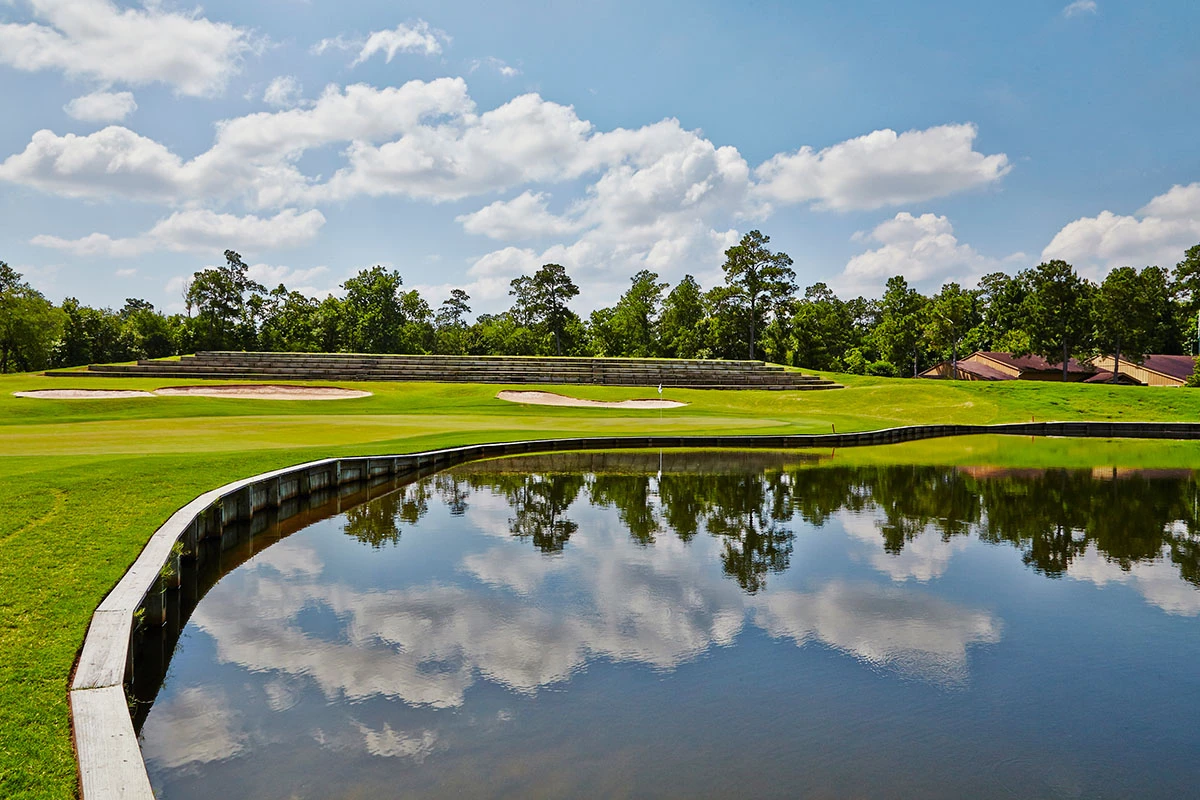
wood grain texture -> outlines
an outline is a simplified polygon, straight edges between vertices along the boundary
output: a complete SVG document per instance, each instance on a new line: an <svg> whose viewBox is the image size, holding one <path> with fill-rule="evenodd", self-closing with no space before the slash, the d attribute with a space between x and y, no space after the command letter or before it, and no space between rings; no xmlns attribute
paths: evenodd
<svg viewBox="0 0 1200 800"><path fill-rule="evenodd" d="M113 687L122 688L130 643L133 616L131 611L98 611L93 616L84 643L72 685L73 690Z"/></svg>
<svg viewBox="0 0 1200 800"><path fill-rule="evenodd" d="M82 796L89 799L153 800L154 796L130 717L123 688L115 687L72 691L70 696L73 730L79 764L79 772Z"/></svg>

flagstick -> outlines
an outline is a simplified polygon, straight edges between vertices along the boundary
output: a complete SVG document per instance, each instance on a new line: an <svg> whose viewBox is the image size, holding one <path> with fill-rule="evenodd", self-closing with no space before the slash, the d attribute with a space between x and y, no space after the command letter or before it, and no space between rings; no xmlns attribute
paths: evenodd
<svg viewBox="0 0 1200 800"><path fill-rule="evenodd" d="M660 459L658 471L656 478L656 490L659 494L660 503L661 505L661 483L663 459L663 452L660 447ZM661 382L658 386L658 392L660 397L660 401L662 400L663 388ZM663 415L663 410L660 405L660 432L661 434Z"/></svg>

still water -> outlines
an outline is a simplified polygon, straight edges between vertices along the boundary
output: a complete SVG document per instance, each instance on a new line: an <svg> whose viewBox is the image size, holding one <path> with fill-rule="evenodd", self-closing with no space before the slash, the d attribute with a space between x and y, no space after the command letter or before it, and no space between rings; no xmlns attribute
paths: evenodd
<svg viewBox="0 0 1200 800"><path fill-rule="evenodd" d="M261 534L194 606L140 730L154 789L164 798L617 797L1068 797L1198 797L1200 792L1200 526L1196 477L1188 471L1133 472L892 466L849 467L784 453L669 453L528 456L454 468L297 530Z"/></svg>

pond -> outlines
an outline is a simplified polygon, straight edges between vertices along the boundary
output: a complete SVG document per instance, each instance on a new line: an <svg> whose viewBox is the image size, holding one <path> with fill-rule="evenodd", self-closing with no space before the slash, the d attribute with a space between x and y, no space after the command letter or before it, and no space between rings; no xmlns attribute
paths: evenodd
<svg viewBox="0 0 1200 800"><path fill-rule="evenodd" d="M1191 471L853 465L799 453L669 452L527 456L460 466L406 485L384 485L366 503L323 511L220 543L185 580L172 628L147 633L137 656L136 721L153 786L160 798L605 797L1194 797L1200 778L1200 518L1196 477Z"/></svg>

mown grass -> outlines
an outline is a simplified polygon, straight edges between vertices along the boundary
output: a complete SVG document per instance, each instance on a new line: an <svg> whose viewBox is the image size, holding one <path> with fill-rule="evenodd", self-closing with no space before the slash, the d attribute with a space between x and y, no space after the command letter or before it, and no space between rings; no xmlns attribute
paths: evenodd
<svg viewBox="0 0 1200 800"><path fill-rule="evenodd" d="M918 423L989 423L1030 420L1200 420L1200 392L1172 389L1017 383L974 384L832 376L847 388L828 392L711 392L667 389L666 396L690 405L665 411L520 406L495 399L498 385L338 383L375 392L372 397L345 401L291 402L187 397L59 401L13 398L12 391L44 388L154 388L195 383L182 380L59 378L0 376L0 797L72 798L76 784L66 699L68 677L93 609L137 555L147 538L170 513L206 489L269 469L326 456L398 453L459 444L537 437L663 433L798 433L860 430ZM834 460L1020 466L1190 467L1200 464L1200 443L1070 441L972 437L834 452ZM654 389L583 386L558 390L594 400L657 396Z"/></svg>

